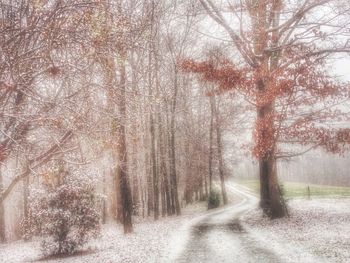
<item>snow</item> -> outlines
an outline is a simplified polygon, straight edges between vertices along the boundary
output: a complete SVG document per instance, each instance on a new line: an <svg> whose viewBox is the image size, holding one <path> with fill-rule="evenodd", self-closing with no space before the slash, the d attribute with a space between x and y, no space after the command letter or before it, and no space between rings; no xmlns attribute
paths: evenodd
<svg viewBox="0 0 350 263"><path fill-rule="evenodd" d="M202 223L211 224L212 230L208 229L206 238L211 239L205 243L210 245L207 249L211 251L220 251L219 255L224 258L244 258L249 262L270 262L269 259L253 260L259 258L259 255L269 255L278 262L330 262L341 263L350 262L350 199L321 199L307 200L299 199L289 201L290 218L279 219L271 221L262 215L257 208L257 200L255 196L232 183L227 184L228 193L240 195L240 199L236 198L231 205L207 212L205 202L189 206L182 210L183 215L178 217L167 217L154 222L152 218L144 219L139 217L135 218L134 226L135 232L124 236L121 224L109 223L103 226L101 237L88 243L80 252L70 256L58 258L43 258L41 253L39 240L28 242L19 241L0 246L0 262L12 263L23 262L49 262L53 263L78 262L123 262L127 263L136 262L176 262L190 243L197 242L191 235L193 227ZM230 231L224 227L227 221L238 216L240 217L239 223L244 227L242 232Z"/></svg>
<svg viewBox="0 0 350 263"><path fill-rule="evenodd" d="M200 214L205 212L206 208L206 203L199 203L189 206L183 209L183 215L178 217L171 217L163 218L157 221L153 221L152 218L145 219L141 218L135 218L134 229L134 233L126 235L123 234L123 229L120 224L110 223L103 226L102 233L100 238L90 242L84 249L74 255L58 258L44 258L41 253L39 241L25 242L22 241L14 242L4 245L0 245L0 262L12 263L27 262L48 262L52 263L71 262L73 263L78 262L102 262L106 263L111 262L116 263L121 262L125 263L138 262L167 262L171 261L171 252L176 250L176 243L179 247L183 245L185 233L180 233L180 231L185 231L187 225L192 219Z"/></svg>
<svg viewBox="0 0 350 263"><path fill-rule="evenodd" d="M350 199L343 199L325 199L305 200L301 199L289 201L290 218L271 220L263 216L259 209L252 210L243 216L241 220L246 230L256 239L267 245L285 262L350 262Z"/></svg>

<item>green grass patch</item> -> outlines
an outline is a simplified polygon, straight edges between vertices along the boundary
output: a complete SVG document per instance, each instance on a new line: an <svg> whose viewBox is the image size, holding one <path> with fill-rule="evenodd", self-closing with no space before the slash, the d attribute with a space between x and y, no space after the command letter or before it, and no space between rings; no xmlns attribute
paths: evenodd
<svg viewBox="0 0 350 263"><path fill-rule="evenodd" d="M327 185L321 185L311 184L292 182L283 182L284 189L286 198L303 197L307 198L310 190L310 197L350 197L350 187L331 186ZM258 180L241 180L236 182L250 189L254 192L259 193L260 186Z"/></svg>

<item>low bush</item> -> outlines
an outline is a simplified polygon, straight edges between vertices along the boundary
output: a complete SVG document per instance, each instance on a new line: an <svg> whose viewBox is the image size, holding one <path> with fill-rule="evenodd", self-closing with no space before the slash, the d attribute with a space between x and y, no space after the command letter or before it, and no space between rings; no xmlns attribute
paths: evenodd
<svg viewBox="0 0 350 263"><path fill-rule="evenodd" d="M216 188L212 188L209 194L208 201L208 209L211 209L216 208L220 206L220 191Z"/></svg>
<svg viewBox="0 0 350 263"><path fill-rule="evenodd" d="M30 235L36 235L42 237L42 249L45 256L52 255L69 254L73 253L87 242L91 237L95 237L99 234L100 228L100 218L99 207L97 197L93 186L85 180L80 180L73 178L65 177L64 182L54 187L51 187L32 194L31 196L29 216L28 229Z"/></svg>

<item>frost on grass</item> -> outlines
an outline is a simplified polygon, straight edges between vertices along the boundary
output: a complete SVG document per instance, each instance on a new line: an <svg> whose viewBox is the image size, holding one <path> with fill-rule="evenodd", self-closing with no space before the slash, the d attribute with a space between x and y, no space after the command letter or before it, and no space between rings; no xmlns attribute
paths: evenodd
<svg viewBox="0 0 350 263"><path fill-rule="evenodd" d="M350 199L322 199L320 200L294 200L289 202L290 212L290 218L277 219L272 221L262 215L260 210L256 209L251 211L242 218L242 221L250 233L263 242L268 245L287 262L350 262Z"/></svg>

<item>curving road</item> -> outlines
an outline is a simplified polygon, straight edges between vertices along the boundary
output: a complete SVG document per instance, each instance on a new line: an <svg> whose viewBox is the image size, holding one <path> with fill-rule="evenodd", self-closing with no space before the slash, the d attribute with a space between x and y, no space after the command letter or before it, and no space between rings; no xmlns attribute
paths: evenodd
<svg viewBox="0 0 350 263"><path fill-rule="evenodd" d="M239 203L220 210L207 214L196 219L187 227L188 237L186 244L174 261L175 262L188 262L193 263L212 262L216 263L221 262L267 262L269 263L280 262L279 258L269 250L267 245L263 246L257 242L245 231L240 222L240 218L243 213L255 207L258 202L257 198L232 182L227 182L227 189L230 193L240 197L243 200Z"/></svg>

